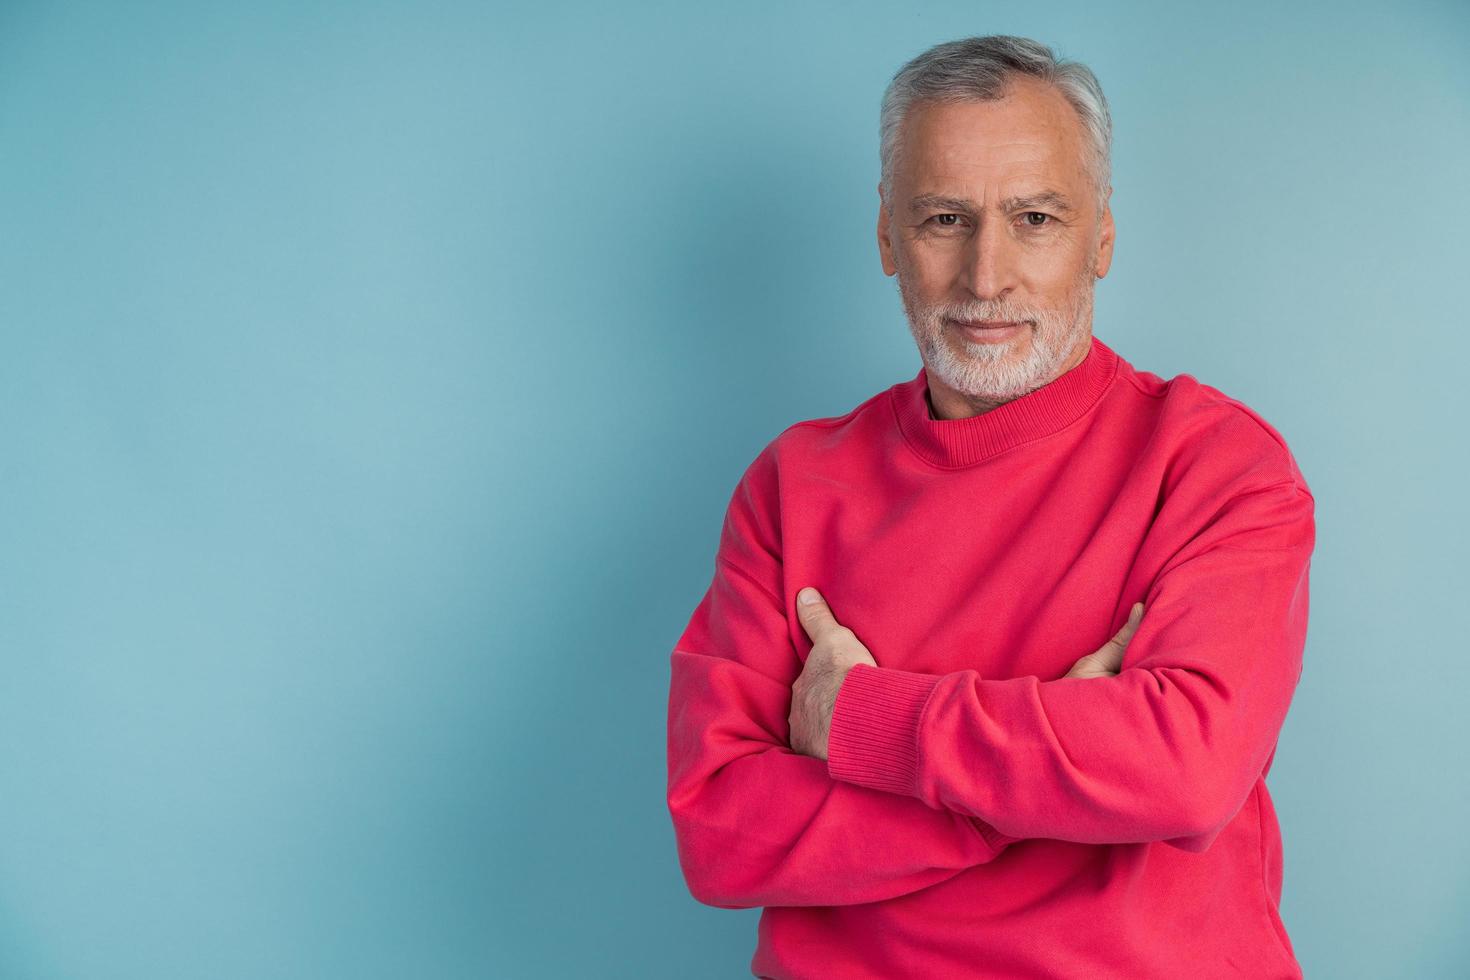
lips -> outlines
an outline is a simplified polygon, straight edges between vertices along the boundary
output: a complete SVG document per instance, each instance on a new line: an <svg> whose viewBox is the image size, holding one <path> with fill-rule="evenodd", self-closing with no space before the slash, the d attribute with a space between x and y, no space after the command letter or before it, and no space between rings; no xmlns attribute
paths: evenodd
<svg viewBox="0 0 1470 980"><path fill-rule="evenodd" d="M976 321L952 320L958 325L970 329L1003 329L1020 325L1020 321L1000 321L996 320Z"/></svg>
<svg viewBox="0 0 1470 980"><path fill-rule="evenodd" d="M986 344L1004 342L1019 334L1025 325L1025 322L1011 321L969 321L951 320L950 322L960 335L973 342Z"/></svg>

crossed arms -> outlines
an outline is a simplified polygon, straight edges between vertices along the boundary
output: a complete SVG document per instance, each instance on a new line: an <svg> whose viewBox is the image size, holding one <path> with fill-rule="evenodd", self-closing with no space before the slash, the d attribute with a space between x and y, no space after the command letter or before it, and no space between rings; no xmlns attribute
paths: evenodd
<svg viewBox="0 0 1470 980"><path fill-rule="evenodd" d="M1040 837L1096 844L1160 841L1202 851L1238 812L1272 752L1300 673L1307 620L1309 560L1314 541L1313 500L1302 484L1290 480L1241 491L1158 573L1142 600L1147 608L1115 678L983 678L973 669L938 675L858 664L845 675L832 717L827 760L791 749L792 690L804 666L790 640L780 561L751 483L773 464L765 453L747 470L727 509L713 580L672 653L668 727L668 801L685 878L696 900L719 908L850 904L883 900L924 888L994 859L1015 840Z"/></svg>

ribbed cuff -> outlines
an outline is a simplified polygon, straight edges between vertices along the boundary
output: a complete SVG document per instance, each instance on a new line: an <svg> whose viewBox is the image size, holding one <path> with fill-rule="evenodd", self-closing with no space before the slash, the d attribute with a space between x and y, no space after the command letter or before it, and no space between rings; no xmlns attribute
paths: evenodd
<svg viewBox="0 0 1470 980"><path fill-rule="evenodd" d="M1022 839L1002 834L988 823L977 817L969 817L972 823L981 835L997 854L1013 843Z"/></svg>
<svg viewBox="0 0 1470 980"><path fill-rule="evenodd" d="M917 796L919 721L928 698L943 676L858 664L850 669L838 693L831 721L828 744L828 772L834 778L892 793Z"/></svg>

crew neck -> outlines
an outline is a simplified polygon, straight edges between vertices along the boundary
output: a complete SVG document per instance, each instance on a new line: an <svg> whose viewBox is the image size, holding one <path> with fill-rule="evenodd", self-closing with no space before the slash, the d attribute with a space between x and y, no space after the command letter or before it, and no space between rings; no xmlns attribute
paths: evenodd
<svg viewBox="0 0 1470 980"><path fill-rule="evenodd" d="M1045 385L982 414L962 419L935 419L930 417L927 373L923 366L913 379L890 388L898 424L909 445L924 460L938 466L952 468L976 464L1012 448L1059 431L1083 416L1101 397L1117 373L1119 355L1094 335L1086 357L1062 375Z"/></svg>

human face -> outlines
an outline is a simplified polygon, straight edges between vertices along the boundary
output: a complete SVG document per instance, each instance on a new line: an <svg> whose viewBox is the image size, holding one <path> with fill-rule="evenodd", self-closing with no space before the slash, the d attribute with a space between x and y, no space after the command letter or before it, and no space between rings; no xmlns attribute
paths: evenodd
<svg viewBox="0 0 1470 980"><path fill-rule="evenodd" d="M878 238L885 275L896 275L909 324L927 370L935 413L943 419L976 415L1045 385L1082 361L1090 347L1094 285L1109 269L1114 235L1110 208L1099 197L1084 158L1085 134L1076 112L1056 89L1038 80L1018 77L1001 100L916 104L905 118L891 176L893 201L880 200ZM964 326L989 321L1012 325L987 331Z"/></svg>

